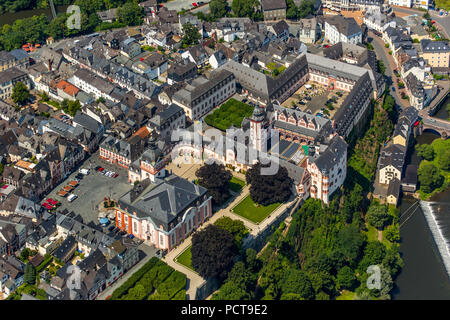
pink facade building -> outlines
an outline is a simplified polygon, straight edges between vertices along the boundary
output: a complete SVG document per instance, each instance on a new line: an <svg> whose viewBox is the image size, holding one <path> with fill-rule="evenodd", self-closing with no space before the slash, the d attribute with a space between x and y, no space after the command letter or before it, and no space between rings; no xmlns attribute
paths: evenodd
<svg viewBox="0 0 450 320"><path fill-rule="evenodd" d="M212 199L208 194L206 189L202 187L177 176L171 176L164 180L157 179L153 184L148 178L141 182L119 199L116 209L116 226L140 239L148 242L160 249L170 250L181 243L191 233L204 223L212 214Z"/></svg>

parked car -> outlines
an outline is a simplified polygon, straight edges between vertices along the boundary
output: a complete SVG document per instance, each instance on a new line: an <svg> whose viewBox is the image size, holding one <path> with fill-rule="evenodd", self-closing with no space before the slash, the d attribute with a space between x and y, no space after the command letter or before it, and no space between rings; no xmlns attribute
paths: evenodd
<svg viewBox="0 0 450 320"><path fill-rule="evenodd" d="M70 194L67 199L68 199L69 202L73 202L74 200L78 198L78 196L74 194Z"/></svg>
<svg viewBox="0 0 450 320"><path fill-rule="evenodd" d="M115 178L119 176L118 172L117 174L116 172L113 176L113 178Z"/></svg>
<svg viewBox="0 0 450 320"><path fill-rule="evenodd" d="M89 169L80 168L79 171L81 173L84 175L88 175L89 173Z"/></svg>
<svg viewBox="0 0 450 320"><path fill-rule="evenodd" d="M392 91L395 92L396 91L394 86L393 88L392 86Z"/></svg>

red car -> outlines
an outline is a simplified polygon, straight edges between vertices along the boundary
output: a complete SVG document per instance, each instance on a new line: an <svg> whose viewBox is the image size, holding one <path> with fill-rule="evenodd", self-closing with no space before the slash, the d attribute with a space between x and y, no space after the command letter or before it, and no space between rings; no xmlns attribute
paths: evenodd
<svg viewBox="0 0 450 320"><path fill-rule="evenodd" d="M105 169L101 167L97 170L100 172L101 172Z"/></svg>
<svg viewBox="0 0 450 320"><path fill-rule="evenodd" d="M120 174L117 173L116 172L113 176L113 178L115 178Z"/></svg>
<svg viewBox="0 0 450 320"><path fill-rule="evenodd" d="M52 210L53 208L50 204L46 203L42 203L44 204L40 205L44 207L48 210Z"/></svg>
<svg viewBox="0 0 450 320"><path fill-rule="evenodd" d="M48 203L54 206L54 205L58 204L58 201L51 199L53 198L48 198L47 201Z"/></svg>

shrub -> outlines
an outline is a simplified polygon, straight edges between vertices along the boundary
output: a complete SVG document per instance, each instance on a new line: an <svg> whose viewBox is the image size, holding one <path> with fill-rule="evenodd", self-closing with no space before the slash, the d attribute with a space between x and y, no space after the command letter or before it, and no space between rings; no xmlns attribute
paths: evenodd
<svg viewBox="0 0 450 320"><path fill-rule="evenodd" d="M176 294L175 295L171 300L186 300L186 291L187 290L183 289L181 290Z"/></svg>
<svg viewBox="0 0 450 320"><path fill-rule="evenodd" d="M168 300L174 297L180 290L185 289L186 285L186 275L177 271L175 271L171 273L169 277L156 288L157 293L162 296L166 299Z"/></svg>
<svg viewBox="0 0 450 320"><path fill-rule="evenodd" d="M143 267L136 272L123 284L113 292L110 299L112 300L116 300L127 293L130 288L150 270L160 261L157 257L152 257Z"/></svg>

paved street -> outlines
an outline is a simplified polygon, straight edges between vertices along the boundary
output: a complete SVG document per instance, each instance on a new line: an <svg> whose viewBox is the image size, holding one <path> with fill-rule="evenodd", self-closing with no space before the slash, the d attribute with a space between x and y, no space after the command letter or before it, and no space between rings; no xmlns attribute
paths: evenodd
<svg viewBox="0 0 450 320"><path fill-rule="evenodd" d="M450 37L450 16L439 16L439 13L435 11L431 10L429 10L429 12L433 20L435 20L444 32L446 34L446 38L449 39ZM420 16L423 16L424 12L416 9L400 7L392 6L393 8L394 13L400 13L399 16L406 14L413 15L411 14L416 14Z"/></svg>
<svg viewBox="0 0 450 320"><path fill-rule="evenodd" d="M62 198L56 194L78 175L78 169L64 180L56 187L52 191L47 197L52 198L61 202L60 210L67 209L81 215L86 223L91 221L98 222L98 214L97 205L103 202L104 197L109 197L116 199L129 190L131 186L128 182L128 175L126 170L118 166L110 164L98 158L98 150L79 167L82 168L90 168L90 173L81 180L78 186L71 192L79 197L70 204L66 198ZM119 176L115 178L107 177L93 170L98 165L102 166L105 170L117 172Z"/></svg>
<svg viewBox="0 0 450 320"><path fill-rule="evenodd" d="M408 100L401 99L400 94L401 90L398 87L397 83L392 79L396 79L396 77L392 70L397 69L395 62L392 56L388 54L387 50L384 43L381 38L380 38L369 31L368 37L373 39L372 44L377 55L377 58L382 60L386 68L385 74L386 76L386 85L390 88L390 92L393 96L396 102L396 104L402 108L405 108L409 106ZM392 86L396 87L395 88L395 93L392 89Z"/></svg>
<svg viewBox="0 0 450 320"><path fill-rule="evenodd" d="M180 11L183 9L191 9L195 7L191 4L195 2L199 2L195 0L169 0L168 2L164 3L162 3L164 7L165 7L170 10L173 10ZM197 12L201 11L206 13L205 11L209 10L209 5L207 4L211 1L209 0L201 0L206 4L201 6L197 9L196 9L192 11Z"/></svg>
<svg viewBox="0 0 450 320"><path fill-rule="evenodd" d="M157 249L153 246L149 246L143 243L138 248L141 254L145 254L145 257L129 270L119 279L109 287L97 296L96 300L104 300L113 293L115 289L119 287L127 280L138 270L156 254Z"/></svg>

